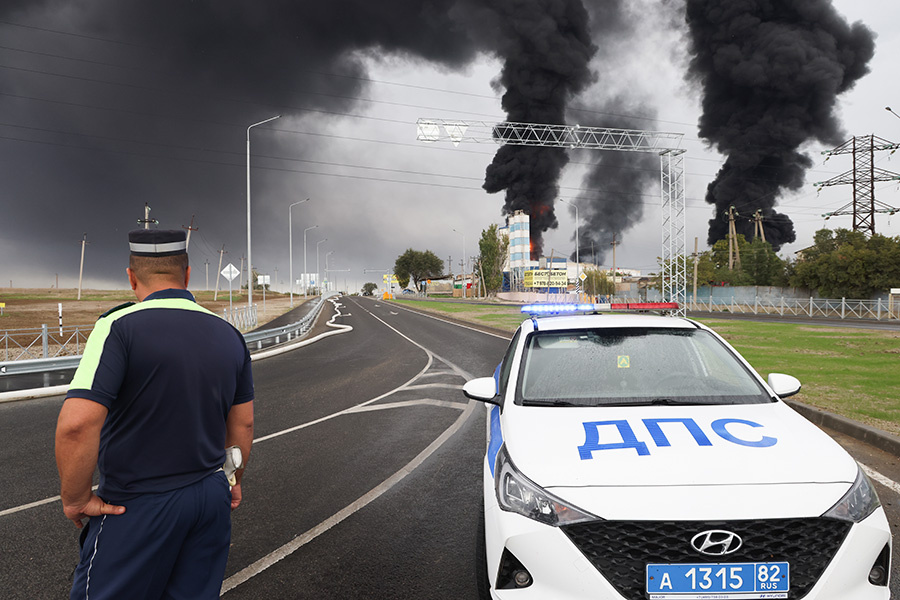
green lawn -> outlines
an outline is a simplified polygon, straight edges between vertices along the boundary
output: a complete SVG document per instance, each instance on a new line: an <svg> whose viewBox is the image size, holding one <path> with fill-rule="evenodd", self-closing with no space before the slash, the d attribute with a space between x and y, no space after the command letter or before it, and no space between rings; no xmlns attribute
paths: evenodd
<svg viewBox="0 0 900 600"><path fill-rule="evenodd" d="M804 385L796 400L896 433L900 433L900 333L892 332L807 325L707 319L703 321L726 339L764 376L771 372L783 372L797 377Z"/></svg>
<svg viewBox="0 0 900 600"><path fill-rule="evenodd" d="M702 319L703 323L711 327L732 344L764 378L771 372L787 373L801 379L803 389L794 399L850 418L896 434L900 434L900 332L805 325L728 320ZM430 302L402 300L397 303L513 332L524 318L514 306L483 306L460 302Z"/></svg>

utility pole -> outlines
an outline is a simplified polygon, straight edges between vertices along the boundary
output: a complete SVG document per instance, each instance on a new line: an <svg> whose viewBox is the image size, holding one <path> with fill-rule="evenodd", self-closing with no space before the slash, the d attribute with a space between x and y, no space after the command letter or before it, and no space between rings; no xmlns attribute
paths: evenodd
<svg viewBox="0 0 900 600"><path fill-rule="evenodd" d="M207 258L205 262L206 272L206 291L208 291L209 287L209 274L208 272L209 262Z"/></svg>
<svg viewBox="0 0 900 600"><path fill-rule="evenodd" d="M158 224L158 221L154 219L150 219L149 214L151 210L147 202L145 203L144 212L144 218L138 220L138 224L143 224L143 229L149 229L149 224Z"/></svg>
<svg viewBox="0 0 900 600"><path fill-rule="evenodd" d="M762 222L764 218L761 209L757 209L752 218L754 222L754 239L761 237L762 241L766 242L765 234Z"/></svg>
<svg viewBox="0 0 900 600"><path fill-rule="evenodd" d="M224 244L220 251L220 255L218 268L216 276L216 285L214 297L214 301L217 300L217 296L219 287L219 277L221 273L222 267L222 262L225 251L224 248Z"/></svg>
<svg viewBox="0 0 900 600"><path fill-rule="evenodd" d="M875 200L874 182L895 181L900 180L900 174L875 167L874 151L896 150L900 149L900 145L872 135L854 137L833 150L821 153L829 157L842 154L853 154L853 169L827 181L815 183L819 190L827 186L853 184L853 200L839 209L822 215L826 220L833 216L853 215L853 231L862 230L867 231L870 236L875 234L875 213L895 214L898 209Z"/></svg>
<svg viewBox="0 0 900 600"><path fill-rule="evenodd" d="M741 263L740 254L735 225L735 215L739 216L734 206L730 206L728 210L728 217L729 261L729 270L733 270L735 266L739 269L741 268Z"/></svg>
<svg viewBox="0 0 900 600"><path fill-rule="evenodd" d="M276 278L275 284L277 287L278 283L278 268L276 267L274 268L275 276L275 280ZM274 287L273 290L274 292Z"/></svg>
<svg viewBox="0 0 900 600"><path fill-rule="evenodd" d="M189 244L192 231L198 231L199 229L193 227L194 215L192 215L190 225L186 227L182 225L182 228L187 230L186 239L186 252L189 248Z"/></svg>
<svg viewBox="0 0 900 600"><path fill-rule="evenodd" d="M86 233L84 233L82 242L81 246L81 258L80 262L79 275L78 290L77 299L80 300L81 299L82 285L83 267L85 251L86 241Z"/></svg>
<svg viewBox="0 0 900 600"><path fill-rule="evenodd" d="M616 233L613 233L613 240L610 245L613 247L613 284L616 284L617 267L616 258L616 247L620 243L616 241Z"/></svg>
<svg viewBox="0 0 900 600"><path fill-rule="evenodd" d="M244 258L242 254L240 261L239 278L239 292L242 288L242 283ZM248 274L248 291L252 284L252 275Z"/></svg>

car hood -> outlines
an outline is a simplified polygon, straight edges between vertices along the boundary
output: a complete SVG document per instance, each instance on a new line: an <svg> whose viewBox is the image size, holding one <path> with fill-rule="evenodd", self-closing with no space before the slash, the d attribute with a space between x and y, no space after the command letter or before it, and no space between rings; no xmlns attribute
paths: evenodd
<svg viewBox="0 0 900 600"><path fill-rule="evenodd" d="M857 475L857 464L836 442L782 402L753 405L615 407L593 408L557 407L518 407L504 411L502 428L507 451L519 471L540 486L583 509L606 518L616 518L611 514L629 514L634 507L642 505L642 518L655 518L648 513L648 502L660 513L672 516L665 506L696 507L679 513L677 518L691 518L687 512L732 519L734 504L768 506L779 516L826 511L849 489Z"/></svg>

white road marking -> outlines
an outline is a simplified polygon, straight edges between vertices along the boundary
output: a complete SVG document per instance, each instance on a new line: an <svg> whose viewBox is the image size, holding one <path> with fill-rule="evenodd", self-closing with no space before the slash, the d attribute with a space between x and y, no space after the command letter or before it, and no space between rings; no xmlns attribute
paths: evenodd
<svg viewBox="0 0 900 600"><path fill-rule="evenodd" d="M408 312L433 319L445 323L480 333L509 341L512 337L512 333L507 336L500 335L495 333L485 331L443 319L427 313L415 311L397 304L397 307Z"/></svg>
<svg viewBox="0 0 900 600"><path fill-rule="evenodd" d="M0 511L0 517L43 505L52 503L61 500L61 497L59 495L19 506ZM98 487L93 485L92 490L96 491Z"/></svg>
<svg viewBox="0 0 900 600"><path fill-rule="evenodd" d="M865 473L872 479L880 483L894 492L900 495L900 484L894 481L864 464L860 463L860 466Z"/></svg>
<svg viewBox="0 0 900 600"><path fill-rule="evenodd" d="M442 383L431 383L427 384L421 384L409 386L405 389L413 390L426 389L441 388L458 390L462 390L463 386L462 385Z"/></svg>
<svg viewBox="0 0 900 600"><path fill-rule="evenodd" d="M222 595L270 567L366 506L390 489L417 468L436 450L458 431L474 410L475 401L470 401L455 422L417 456L390 477L348 506L276 550L238 572L224 581L221 590Z"/></svg>
<svg viewBox="0 0 900 600"><path fill-rule="evenodd" d="M455 402L425 398L423 399L382 404L376 404L348 410L347 413L355 413L408 407L420 405L427 405L464 410L467 405Z"/></svg>

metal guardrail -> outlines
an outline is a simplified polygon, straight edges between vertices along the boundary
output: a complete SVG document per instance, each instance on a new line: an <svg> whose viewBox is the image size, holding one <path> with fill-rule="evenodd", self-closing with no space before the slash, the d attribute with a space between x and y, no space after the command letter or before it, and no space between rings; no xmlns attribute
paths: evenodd
<svg viewBox="0 0 900 600"><path fill-rule="evenodd" d="M313 325L324 304L324 300L333 294L311 300L314 304L309 312L298 322L281 327L245 333L244 338L250 351L258 350L302 337ZM0 362L0 376L47 372L77 368L81 359L80 355L58 356L45 358L27 359ZM81 332L90 332L90 328L80 327ZM84 334L82 346L88 335Z"/></svg>

